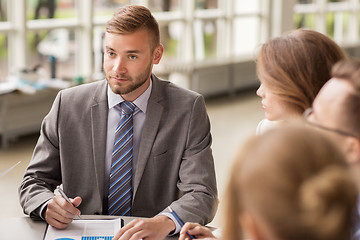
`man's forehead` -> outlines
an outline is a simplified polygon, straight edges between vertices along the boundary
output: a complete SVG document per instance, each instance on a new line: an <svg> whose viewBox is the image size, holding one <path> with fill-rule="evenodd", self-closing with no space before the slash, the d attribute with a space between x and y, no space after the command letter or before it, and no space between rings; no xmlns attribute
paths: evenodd
<svg viewBox="0 0 360 240"><path fill-rule="evenodd" d="M342 79L332 78L323 86L313 102L313 106L314 114L318 116L321 120L323 114L327 116L327 117L334 118L338 115L343 107L344 101L346 97L352 90L351 84L346 81ZM335 119L330 119L333 120Z"/></svg>
<svg viewBox="0 0 360 240"><path fill-rule="evenodd" d="M339 99L345 96L351 92L352 90L352 85L347 81L343 79L333 78L332 78L323 86L315 99L320 98L333 99L331 100Z"/></svg>
<svg viewBox="0 0 360 240"><path fill-rule="evenodd" d="M130 33L112 33L106 32L105 35L104 47L107 48L112 48L112 50L114 50L118 52L130 52L145 53L149 51L149 47L147 37L147 35L143 34L143 31L136 31L138 32Z"/></svg>

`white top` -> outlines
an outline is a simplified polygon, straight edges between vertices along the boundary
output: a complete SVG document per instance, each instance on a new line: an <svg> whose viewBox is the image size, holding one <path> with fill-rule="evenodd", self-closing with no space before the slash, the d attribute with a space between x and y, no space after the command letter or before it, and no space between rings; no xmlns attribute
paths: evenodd
<svg viewBox="0 0 360 240"><path fill-rule="evenodd" d="M265 118L266 119L261 120L258 125L256 129L256 135L260 135L271 129L275 128L275 127L279 126L279 121L271 121Z"/></svg>

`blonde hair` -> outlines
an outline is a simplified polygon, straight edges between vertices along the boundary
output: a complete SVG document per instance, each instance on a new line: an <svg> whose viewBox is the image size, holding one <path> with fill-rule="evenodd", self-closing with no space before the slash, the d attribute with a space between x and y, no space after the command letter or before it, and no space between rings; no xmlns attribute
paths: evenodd
<svg viewBox="0 0 360 240"><path fill-rule="evenodd" d="M311 106L314 99L320 89L330 78L331 69L334 64L339 61L347 58L345 52L330 38L318 32L312 30L298 29L284 35L270 40L261 46L257 61L257 74L260 80L267 86L286 103L294 108L294 110L301 113Z"/></svg>
<svg viewBox="0 0 360 240"><path fill-rule="evenodd" d="M113 18L108 21L106 27L106 32L116 34L124 34L133 33L137 31L142 29L146 29L152 37L150 45L153 51L160 43L160 33L158 24L156 20L151 13L149 9L143 6L135 5L129 5L120 8L115 12Z"/></svg>
<svg viewBox="0 0 360 240"><path fill-rule="evenodd" d="M330 240L349 239L353 216L356 212L357 190L348 170L344 157L332 142L318 132L299 126L290 125L268 131L262 135L249 140L234 163L225 195L225 223L223 239L230 240L238 240L243 238L243 233L239 230L241 214L251 211L256 213L279 239L308 240Z"/></svg>

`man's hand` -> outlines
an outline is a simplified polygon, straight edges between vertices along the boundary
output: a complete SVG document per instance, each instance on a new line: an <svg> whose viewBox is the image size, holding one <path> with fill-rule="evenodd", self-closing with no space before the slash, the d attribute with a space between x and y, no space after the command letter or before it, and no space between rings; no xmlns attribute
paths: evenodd
<svg viewBox="0 0 360 240"><path fill-rule="evenodd" d="M215 240L216 238L212 233L210 229L197 223L195 223L187 222L182 228L180 232L179 240L190 240L190 238L187 234L187 232L191 235L195 236L197 240L198 239L202 239L202 240L206 239L210 239Z"/></svg>
<svg viewBox="0 0 360 240"><path fill-rule="evenodd" d="M141 218L133 220L122 228L120 230L113 239L114 240L120 239L121 240L137 240L141 239L152 240L161 240L165 238L169 233L175 230L175 223L171 219L163 215L159 215L152 218L146 219Z"/></svg>
<svg viewBox="0 0 360 240"><path fill-rule="evenodd" d="M74 199L70 199L73 205L72 205L66 201L63 197L59 196L55 196L48 204L45 213L45 219L48 224L56 228L61 229L66 228L72 221L75 216L80 215L80 211L76 208L80 205L82 200L81 197L77 197Z"/></svg>

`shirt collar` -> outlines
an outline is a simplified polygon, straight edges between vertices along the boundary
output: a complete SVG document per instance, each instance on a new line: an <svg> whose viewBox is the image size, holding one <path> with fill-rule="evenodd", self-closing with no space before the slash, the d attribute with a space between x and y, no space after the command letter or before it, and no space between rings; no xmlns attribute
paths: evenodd
<svg viewBox="0 0 360 240"><path fill-rule="evenodd" d="M137 109L138 107L142 112L146 113L148 101L151 93L152 85L152 79L150 79L150 83L147 89L137 98L132 102L136 105ZM125 101L119 94L115 94L111 89L108 83L107 91L108 101L108 105L109 109L110 109L122 102Z"/></svg>

